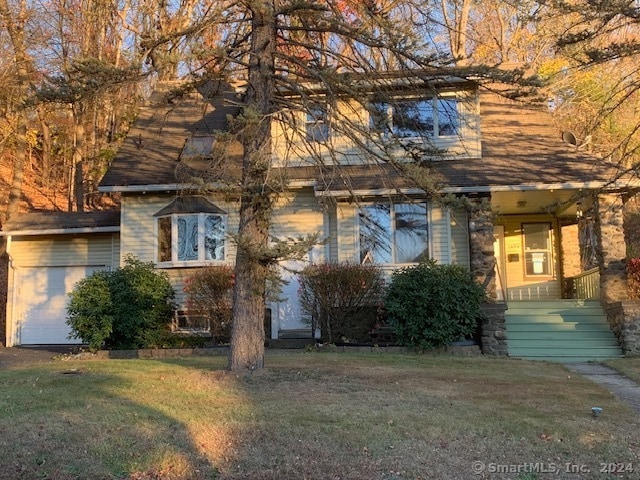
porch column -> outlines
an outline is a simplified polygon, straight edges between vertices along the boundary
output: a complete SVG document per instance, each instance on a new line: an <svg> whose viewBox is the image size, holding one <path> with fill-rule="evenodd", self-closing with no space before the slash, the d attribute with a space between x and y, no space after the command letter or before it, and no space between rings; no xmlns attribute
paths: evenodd
<svg viewBox="0 0 640 480"><path fill-rule="evenodd" d="M491 197L488 195L484 197L471 198L471 207L469 210L469 231L470 253L470 268L475 280L484 286L488 298L490 302L495 302L497 298L496 285L496 259L494 253L493 221L490 201Z"/></svg>
<svg viewBox="0 0 640 480"><path fill-rule="evenodd" d="M628 299L628 294L626 276L626 246L623 227L624 220L623 215L624 200L621 194L606 193L597 195L595 213L595 229L597 244L597 256L600 273L600 279L601 299L606 303L610 303Z"/></svg>

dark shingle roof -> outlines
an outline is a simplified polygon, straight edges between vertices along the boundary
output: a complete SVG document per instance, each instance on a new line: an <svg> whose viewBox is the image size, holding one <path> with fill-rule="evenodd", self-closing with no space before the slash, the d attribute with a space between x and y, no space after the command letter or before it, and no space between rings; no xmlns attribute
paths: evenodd
<svg viewBox="0 0 640 480"><path fill-rule="evenodd" d="M481 95L480 111L482 144L482 157L441 160L432 162L433 171L441 183L448 187L468 190L521 185L543 185L605 183L613 179L618 171L594 155L563 142L550 114L525 104L506 99L495 94L485 93ZM139 117L101 183L102 190L111 187L143 187L149 185L166 186L169 191L178 183L185 184L184 178L201 176L204 168L212 169L206 162L179 160L185 143L194 136L206 135L227 129L227 115L235 115L240 110L235 103L238 99L227 84L210 82L206 88L186 94L169 102L166 95L179 84L161 84ZM401 178L388 166L347 166L336 168L323 168L321 172L311 167L287 169L286 177L291 180L317 180L319 190L346 190L387 189L411 187L411 181ZM241 147L235 144L224 154L225 160L214 169L213 176L228 181L238 181L240 174ZM209 172L205 181L213 180Z"/></svg>
<svg viewBox="0 0 640 480"><path fill-rule="evenodd" d="M227 115L236 115L240 109L232 103L237 99L230 86L221 82L210 82L196 90L189 91L175 97L175 93L184 85L180 82L164 82L159 85L147 104L141 111L136 121L119 150L112 164L100 183L101 190L107 190L111 187L155 185L174 185L179 182L176 172L183 148L192 137L205 137L227 129ZM197 160L186 159L180 164L182 176L188 176L190 168L198 169ZM232 156L237 154L237 146L231 152Z"/></svg>
<svg viewBox="0 0 640 480"><path fill-rule="evenodd" d="M618 170L598 157L564 142L561 137L561 133L554 125L552 116L548 113L529 105L506 99L495 94L482 94L480 108L482 149L482 157L476 159L445 161L437 163L437 169L447 180L448 184L461 187L523 185L600 182L612 181Z"/></svg>
<svg viewBox="0 0 640 480"><path fill-rule="evenodd" d="M34 212L14 215L3 227L3 234L12 234L18 232L40 232L70 230L85 230L106 229L110 231L118 231L120 224L120 211L82 212L48 212Z"/></svg>

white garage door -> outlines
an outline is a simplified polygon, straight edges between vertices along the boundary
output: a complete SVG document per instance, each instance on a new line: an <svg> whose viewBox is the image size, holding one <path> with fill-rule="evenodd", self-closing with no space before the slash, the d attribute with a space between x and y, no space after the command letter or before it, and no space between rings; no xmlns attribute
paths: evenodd
<svg viewBox="0 0 640 480"><path fill-rule="evenodd" d="M72 290L75 283L103 267L88 266L54 267L20 268L17 272L17 295L18 315L17 323L18 333L18 343L24 345L47 344L74 344L81 343L79 339L68 339L71 330L66 323L66 307L68 299L67 294Z"/></svg>

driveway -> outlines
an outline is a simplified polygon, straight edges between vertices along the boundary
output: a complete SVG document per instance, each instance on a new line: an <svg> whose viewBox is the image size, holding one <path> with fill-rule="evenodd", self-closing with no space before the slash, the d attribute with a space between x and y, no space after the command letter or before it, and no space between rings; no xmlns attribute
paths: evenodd
<svg viewBox="0 0 640 480"><path fill-rule="evenodd" d="M37 363L50 362L55 356L73 351L75 347L63 346L45 346L41 347L0 347L0 369L7 368L18 365L23 365Z"/></svg>

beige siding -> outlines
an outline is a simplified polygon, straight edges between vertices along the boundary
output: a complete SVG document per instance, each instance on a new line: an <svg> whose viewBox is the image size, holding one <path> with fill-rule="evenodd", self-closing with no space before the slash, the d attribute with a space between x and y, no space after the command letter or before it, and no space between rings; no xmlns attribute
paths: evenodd
<svg viewBox="0 0 640 480"><path fill-rule="evenodd" d="M354 204L340 203L337 206L337 211L336 222L337 220L338 255L337 260L340 262L352 262L359 263L359 256L357 250L358 241L357 234L357 209Z"/></svg>
<svg viewBox="0 0 640 480"><path fill-rule="evenodd" d="M311 234L318 233L322 241L326 235L324 228L324 213L317 201L313 188L306 188L292 191L282 197L277 203L273 211L272 224L270 231L271 236L279 240L296 239ZM323 250L322 248L317 248L313 250L319 252Z"/></svg>
<svg viewBox="0 0 640 480"><path fill-rule="evenodd" d="M449 264L451 260L449 239L450 233L449 216L447 210L437 206L431 206L429 210L429 223L431 242L430 240L431 258L442 264Z"/></svg>
<svg viewBox="0 0 640 480"><path fill-rule="evenodd" d="M123 198L121 207L122 215L121 233L122 237L121 248L121 261L126 255L131 254L143 261L156 261L155 219L154 214L170 203L176 197L172 195L130 195ZM238 228L238 204L214 198L209 199L229 214L227 220L227 232L236 232ZM227 261L232 264L235 260L235 247L232 242L227 241Z"/></svg>
<svg viewBox="0 0 640 480"><path fill-rule="evenodd" d="M561 298L558 258L558 248L557 221L550 215L524 215L522 216L504 216L497 223L504 226L505 274L506 279L508 300L537 300ZM524 254L522 232L522 223L536 223L538 222L547 222L552 225L554 236L554 263L555 275L551 277L539 278L529 278L525 276Z"/></svg>
<svg viewBox="0 0 640 480"><path fill-rule="evenodd" d="M461 265L470 268L469 238L468 225L468 218L466 210L463 210L454 210L450 212L451 251L451 261L452 263Z"/></svg>
<svg viewBox="0 0 640 480"><path fill-rule="evenodd" d="M119 256L119 234L66 235L46 236L35 236L12 238L10 249L13 267L58 266L98 266L117 267Z"/></svg>

